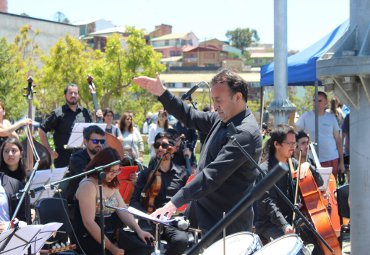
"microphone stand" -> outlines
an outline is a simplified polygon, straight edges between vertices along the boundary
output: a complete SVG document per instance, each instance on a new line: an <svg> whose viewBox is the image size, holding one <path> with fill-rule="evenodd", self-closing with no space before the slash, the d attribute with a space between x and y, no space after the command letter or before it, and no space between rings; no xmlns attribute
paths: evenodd
<svg viewBox="0 0 370 255"><path fill-rule="evenodd" d="M29 191L32 197L33 196L34 198L35 193L46 189L46 187L51 187L53 190L56 185L66 181L69 181L76 178L98 171L100 171L99 175L98 176L99 196L100 200L100 218L101 238L101 242L102 254L105 255L105 250L104 229L104 219L103 210L104 206L103 201L103 196L102 191L103 181L105 177L105 172L103 171L104 169L121 163L121 159L113 162L106 165L96 167L90 170L64 179L59 181L53 182L44 186L41 186Z"/></svg>
<svg viewBox="0 0 370 255"><path fill-rule="evenodd" d="M274 184L273 186L279 195L293 211L296 215L297 216L302 219L305 224L314 235L333 253L334 251L330 246L316 230L299 209L297 205L293 205L293 204L278 187ZM227 125L227 127L230 138L235 145L237 145L240 150L246 158L252 162L260 173L264 177L267 175L259 166L258 164L251 156L240 144L236 139L234 135L238 132L237 131L233 123L232 122Z"/></svg>

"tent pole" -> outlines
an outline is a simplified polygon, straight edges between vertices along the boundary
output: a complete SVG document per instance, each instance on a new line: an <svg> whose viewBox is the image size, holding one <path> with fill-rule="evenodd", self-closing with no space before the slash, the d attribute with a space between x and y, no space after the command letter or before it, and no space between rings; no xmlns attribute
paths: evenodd
<svg viewBox="0 0 370 255"><path fill-rule="evenodd" d="M315 84L315 116L315 141L317 145L316 144L316 149L319 154L319 138L318 131L319 133L318 113L318 82L316 79Z"/></svg>
<svg viewBox="0 0 370 255"><path fill-rule="evenodd" d="M260 129L262 129L263 118L264 110L263 112L264 104L264 87L262 86L260 86ZM266 124L268 124L267 122Z"/></svg>

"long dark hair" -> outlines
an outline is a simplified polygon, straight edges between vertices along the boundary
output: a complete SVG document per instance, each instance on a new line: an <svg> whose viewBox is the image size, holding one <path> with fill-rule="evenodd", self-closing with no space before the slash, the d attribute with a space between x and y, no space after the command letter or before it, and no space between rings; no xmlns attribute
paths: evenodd
<svg viewBox="0 0 370 255"><path fill-rule="evenodd" d="M3 143L0 149L0 159L1 157L0 166L0 172L5 172L3 173L7 175L18 180L23 183L26 181L26 171L25 169L23 156L21 155L20 160L18 163L18 168L14 171L10 170L7 164L5 163L3 155L6 143L7 144L12 144L17 146L21 153L22 154L23 154L23 148L21 144L18 139L11 137L12 138L7 138Z"/></svg>
<svg viewBox="0 0 370 255"><path fill-rule="evenodd" d="M115 161L120 160L120 156L116 150L110 147L107 147L98 152L90 162L85 169L85 171L91 170L92 169L96 167L106 165ZM115 188L119 186L119 182L116 175L116 177L110 182L105 184L107 185L107 186L111 188ZM89 177L92 177L98 179L98 172L94 172L86 175ZM104 169L104 170L107 174L110 170L109 166L108 168Z"/></svg>
<svg viewBox="0 0 370 255"><path fill-rule="evenodd" d="M130 117L132 118L132 120L130 126L128 126L128 131L131 133L133 133L133 116L132 114L128 112L124 112L121 117L119 126L122 133L123 134L126 128L126 125L125 120Z"/></svg>
<svg viewBox="0 0 370 255"><path fill-rule="evenodd" d="M158 112L157 125L159 125L159 115L164 114L167 118L165 121L164 125L164 129L168 129L169 127L168 114L166 110L159 110Z"/></svg>
<svg viewBox="0 0 370 255"><path fill-rule="evenodd" d="M276 149L274 144L275 140L278 144L282 144L283 142L286 138L289 133L296 135L295 130L290 126L286 124L279 124L270 132L269 147L269 156L270 158L274 156L276 151Z"/></svg>

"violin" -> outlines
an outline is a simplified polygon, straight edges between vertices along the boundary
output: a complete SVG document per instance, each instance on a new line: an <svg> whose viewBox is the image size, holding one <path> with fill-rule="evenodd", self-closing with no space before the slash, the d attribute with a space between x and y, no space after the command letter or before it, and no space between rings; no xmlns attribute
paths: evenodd
<svg viewBox="0 0 370 255"><path fill-rule="evenodd" d="M142 203L146 209L148 213L152 213L156 209L155 204L155 200L159 193L162 185L161 171L160 173L159 169L162 162L169 154L174 153L175 149L172 147L168 149L168 150L159 160L154 170L149 173L148 180L141 193Z"/></svg>

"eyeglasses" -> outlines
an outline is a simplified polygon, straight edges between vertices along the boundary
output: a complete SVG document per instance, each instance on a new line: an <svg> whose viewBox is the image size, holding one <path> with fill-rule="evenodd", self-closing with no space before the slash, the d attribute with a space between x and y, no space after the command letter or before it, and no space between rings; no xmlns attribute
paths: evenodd
<svg viewBox="0 0 370 255"><path fill-rule="evenodd" d="M120 174L121 172L121 170L115 170L117 171L113 170L109 170L111 171L108 171L108 173L116 176Z"/></svg>
<svg viewBox="0 0 370 255"><path fill-rule="evenodd" d="M155 142L153 146L154 146L154 148L158 149L161 145L163 149L167 149L169 147L169 143L165 143Z"/></svg>
<svg viewBox="0 0 370 255"><path fill-rule="evenodd" d="M128 117L130 118L126 118L126 120L132 120L132 118Z"/></svg>
<svg viewBox="0 0 370 255"><path fill-rule="evenodd" d="M324 100L319 99L318 102L320 103ZM313 99L313 102L315 102L315 99Z"/></svg>
<svg viewBox="0 0 370 255"><path fill-rule="evenodd" d="M104 143L105 145L105 139L90 139L88 140L92 141L93 144L99 144L99 143L103 145Z"/></svg>
<svg viewBox="0 0 370 255"><path fill-rule="evenodd" d="M283 142L281 143L288 144L288 146L292 147L293 145L294 147L298 144L295 142Z"/></svg>

